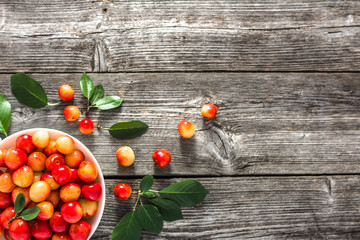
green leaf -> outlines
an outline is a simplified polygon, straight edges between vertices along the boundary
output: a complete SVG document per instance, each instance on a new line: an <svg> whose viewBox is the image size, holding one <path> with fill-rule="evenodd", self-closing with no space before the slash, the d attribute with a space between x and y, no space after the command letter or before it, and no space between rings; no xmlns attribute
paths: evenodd
<svg viewBox="0 0 360 240"><path fill-rule="evenodd" d="M20 213L24 208L25 204L25 197L23 193L19 193L16 198L14 205L14 209L16 213Z"/></svg>
<svg viewBox="0 0 360 240"><path fill-rule="evenodd" d="M11 106L4 95L0 94L0 133L5 133L3 134L7 135L7 132L10 125L11 117Z"/></svg>
<svg viewBox="0 0 360 240"><path fill-rule="evenodd" d="M24 73L16 73L11 76L11 88L13 95L17 98L19 102L30 107L35 108L41 108L47 105L48 101L47 96L42 86L35 80Z"/></svg>
<svg viewBox="0 0 360 240"><path fill-rule="evenodd" d="M40 207L36 206L35 207L31 207L33 208L26 209L22 212L20 216L23 220L28 221L32 220L36 218L40 212Z"/></svg>
<svg viewBox="0 0 360 240"><path fill-rule="evenodd" d="M181 206L194 206L200 203L206 196L209 192L209 191L204 188L202 184L197 181L193 180L187 180L179 182L178 182L167 187L159 191L160 195L165 198L170 199L176 202Z"/></svg>
<svg viewBox="0 0 360 240"><path fill-rule="evenodd" d="M92 96L90 101L92 105L93 104L99 100L99 99L103 98L104 92L103 86L101 85L96 85L98 86L95 86L93 95Z"/></svg>
<svg viewBox="0 0 360 240"><path fill-rule="evenodd" d="M91 98L94 92L94 86L93 82L89 76L84 72L82 76L80 81L80 85L81 91L86 98L89 99Z"/></svg>
<svg viewBox="0 0 360 240"><path fill-rule="evenodd" d="M138 209L137 213L138 219L142 228L149 232L156 233L160 233L163 227L163 220L160 214L158 209L154 206L149 204L145 205L141 205Z"/></svg>
<svg viewBox="0 0 360 240"><path fill-rule="evenodd" d="M150 203L154 205L158 208L163 220L168 221L173 221L181 219L183 219L183 218L180 207L179 206L177 203L171 200L165 199L161 199L158 198L154 199L147 199L151 202Z"/></svg>
<svg viewBox="0 0 360 240"><path fill-rule="evenodd" d="M128 122L120 122L113 125L109 128L109 133L114 137L120 139L129 139L134 138L140 136L146 132L148 128L148 125L141 121L132 121Z"/></svg>
<svg viewBox="0 0 360 240"><path fill-rule="evenodd" d="M139 223L136 211L133 210L125 215L116 226L112 233L112 240L133 240L140 239L142 229L140 223Z"/></svg>
<svg viewBox="0 0 360 240"><path fill-rule="evenodd" d="M150 175L143 177L143 178L140 183L140 191L144 193L145 192L149 191L153 185L154 183L154 179L152 175Z"/></svg>
<svg viewBox="0 0 360 240"><path fill-rule="evenodd" d="M115 108L120 106L122 102L122 99L118 96L108 96L101 99L100 99L94 103L96 107L102 110L106 110Z"/></svg>

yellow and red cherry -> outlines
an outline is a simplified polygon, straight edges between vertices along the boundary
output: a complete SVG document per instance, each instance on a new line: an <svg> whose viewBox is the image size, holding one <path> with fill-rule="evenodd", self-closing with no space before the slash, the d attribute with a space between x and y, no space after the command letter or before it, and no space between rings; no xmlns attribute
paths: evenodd
<svg viewBox="0 0 360 240"><path fill-rule="evenodd" d="M54 207L52 203L48 201L44 201L39 203L35 206L38 206L40 208L40 212L37 217L38 220L42 220L43 221L48 220L53 216L54 212Z"/></svg>
<svg viewBox="0 0 360 240"><path fill-rule="evenodd" d="M48 146L43 149L43 153L47 155L45 156L49 156L53 154L57 154L59 153L56 147L56 141L54 140L50 140L49 144L48 145Z"/></svg>
<svg viewBox="0 0 360 240"><path fill-rule="evenodd" d="M73 99L74 95L74 91L72 87L70 85L64 84L59 87L58 92L60 98L65 101L69 101Z"/></svg>
<svg viewBox="0 0 360 240"><path fill-rule="evenodd" d="M171 160L171 155L168 151L164 150L157 150L159 151L155 151L152 156L153 160L160 168L164 168L169 165L169 164Z"/></svg>
<svg viewBox="0 0 360 240"><path fill-rule="evenodd" d="M85 157L83 153L79 150L74 150L72 153L65 155L65 161L66 165L70 167L71 168L78 168L81 162L84 161Z"/></svg>
<svg viewBox="0 0 360 240"><path fill-rule="evenodd" d="M48 183L44 181L37 181L31 185L29 192L29 196L32 201L35 202L42 202L46 200L50 195L51 191L51 189Z"/></svg>
<svg viewBox="0 0 360 240"><path fill-rule="evenodd" d="M217 113L217 107L213 104L207 104L203 105L203 106L201 110L201 114L206 118L212 119L215 118L215 117Z"/></svg>
<svg viewBox="0 0 360 240"><path fill-rule="evenodd" d="M78 201L79 198L81 194L81 188L78 184L74 183L68 183L62 187L60 191L60 197L63 202L73 202Z"/></svg>
<svg viewBox="0 0 360 240"><path fill-rule="evenodd" d="M78 169L78 176L82 181L87 182L94 182L97 177L97 169L94 163L90 161L86 160L84 161L82 161Z"/></svg>
<svg viewBox="0 0 360 240"><path fill-rule="evenodd" d="M59 152L66 155L67 154L71 154L75 149L75 143L73 139L69 136L61 136L57 138L56 143L56 147Z"/></svg>
<svg viewBox="0 0 360 240"><path fill-rule="evenodd" d="M27 163L27 154L21 149L16 147L14 148L9 148L5 156L5 163L8 168L12 170L15 170L24 165Z"/></svg>
<svg viewBox="0 0 360 240"><path fill-rule="evenodd" d="M195 125L186 120L182 120L179 124L178 126L178 130L180 135L185 138L190 138L194 135L195 131Z"/></svg>
<svg viewBox="0 0 360 240"><path fill-rule="evenodd" d="M93 132L94 126L93 122L89 119L84 119L79 122L79 128L80 132L82 132L84 134L89 134Z"/></svg>
<svg viewBox="0 0 360 240"><path fill-rule="evenodd" d="M49 185L51 190L55 190L59 188L60 186L61 185L57 183L54 178L51 174L51 172L44 172L41 177L40 180L43 181L47 182Z"/></svg>
<svg viewBox="0 0 360 240"><path fill-rule="evenodd" d="M114 193L115 197L119 200L124 200L128 199L131 195L132 194L132 190L130 186L128 184L124 183L118 183L114 188Z"/></svg>
<svg viewBox="0 0 360 240"><path fill-rule="evenodd" d="M36 148L42 149L48 146L49 142L50 142L50 138L49 133L45 130L39 130L34 133L32 137L32 141Z"/></svg>
<svg viewBox="0 0 360 240"><path fill-rule="evenodd" d="M34 171L43 171L45 168L46 158L47 160L46 155L40 152L33 152L28 156L28 160L27 165Z"/></svg>
<svg viewBox="0 0 360 240"><path fill-rule="evenodd" d="M130 147L126 146L121 146L116 152L116 157L119 164L123 166L129 166L133 164L135 160L135 155L133 151Z"/></svg>
<svg viewBox="0 0 360 240"><path fill-rule="evenodd" d="M18 186L23 188L28 187L32 184L33 180L34 174L33 170L28 166L24 165L13 172L12 177L13 183Z"/></svg>
<svg viewBox="0 0 360 240"><path fill-rule="evenodd" d="M75 121L79 118L80 114L80 113L79 109L75 106L74 105L70 105L64 108L63 113L65 120L70 122Z"/></svg>

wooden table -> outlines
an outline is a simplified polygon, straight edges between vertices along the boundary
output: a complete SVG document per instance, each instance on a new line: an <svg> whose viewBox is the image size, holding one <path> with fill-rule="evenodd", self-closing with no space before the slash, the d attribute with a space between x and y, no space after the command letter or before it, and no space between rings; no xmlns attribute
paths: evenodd
<svg viewBox="0 0 360 240"><path fill-rule="evenodd" d="M154 174L157 188L182 179L197 179L211 191L201 206L184 209L184 220L166 223L160 235L143 233L144 239L360 239L360 234L360 85L360 1L264 0L233 1L229 0L186 1L54 0L0 0L0 92L8 98L13 108L10 133L33 127L51 127L74 135L92 150L100 164L106 179L107 204L101 224L92 239L110 239L112 230L121 217L132 208L135 199L123 202L115 201L112 192L115 184L126 181L136 190L143 175ZM76 123L65 122L61 111L68 103L37 110L21 105L10 92L10 74L24 71L42 83L51 101L58 101L57 88L64 83L72 85L76 92L74 104L85 110L86 100L80 95L79 82L82 72L88 72L96 84L103 84L107 95L120 95L124 100L121 108L108 111L92 111L88 117L106 127L118 121L141 120L151 126L146 135L132 140L118 140L109 136L106 131L96 130L89 137L79 133ZM132 146L136 154L136 163L131 167L121 167L116 163L115 152L122 145ZM151 156L156 149L168 149L174 158L168 168L160 169L153 164ZM177 125L183 118L193 122L198 130L193 139L182 139L177 132ZM208 102L214 103L219 107L218 115L214 121L204 119L200 113L201 105Z"/></svg>

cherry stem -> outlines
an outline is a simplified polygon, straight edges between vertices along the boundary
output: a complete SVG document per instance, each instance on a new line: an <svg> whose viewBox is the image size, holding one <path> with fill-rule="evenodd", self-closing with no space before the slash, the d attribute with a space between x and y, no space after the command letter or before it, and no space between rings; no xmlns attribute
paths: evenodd
<svg viewBox="0 0 360 240"><path fill-rule="evenodd" d="M105 130L110 130L110 128L105 128L103 127L99 124L97 124L97 127L102 129Z"/></svg>
<svg viewBox="0 0 360 240"><path fill-rule="evenodd" d="M56 103L47 103L47 105L51 106L55 106L60 104L62 102L58 102Z"/></svg>
<svg viewBox="0 0 360 240"><path fill-rule="evenodd" d="M140 195L142 194L138 193L137 199L135 203L135 207L134 205L133 211L137 210L136 209L136 207L140 198ZM140 192L140 191L139 190L139 192Z"/></svg>

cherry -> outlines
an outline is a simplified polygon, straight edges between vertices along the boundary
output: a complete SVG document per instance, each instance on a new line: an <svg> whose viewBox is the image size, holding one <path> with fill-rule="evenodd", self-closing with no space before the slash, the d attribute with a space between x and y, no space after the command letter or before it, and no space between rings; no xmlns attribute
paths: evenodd
<svg viewBox="0 0 360 240"><path fill-rule="evenodd" d="M21 149L26 153L28 154L32 152L35 147L32 141L32 136L27 134L24 134L20 136L16 139L16 147Z"/></svg>
<svg viewBox="0 0 360 240"><path fill-rule="evenodd" d="M12 170L15 170L24 165L27 163L27 154L21 149L16 147L14 148L9 148L5 156L5 163L8 168Z"/></svg>
<svg viewBox="0 0 360 240"><path fill-rule="evenodd" d="M42 202L37 204L36 206L37 206L41 209L39 215L38 213L37 219L45 221L46 220L48 220L53 216L54 212L54 207L52 203L48 201L44 201Z"/></svg>
<svg viewBox="0 0 360 240"><path fill-rule="evenodd" d="M78 171L78 176L82 181L87 182L94 182L97 176L97 169L94 163L90 161L86 160L81 162Z"/></svg>
<svg viewBox="0 0 360 240"><path fill-rule="evenodd" d="M67 231L70 225L70 224L64 221L62 217L60 212L55 212L49 222L51 228L53 232L58 233L64 232Z"/></svg>
<svg viewBox="0 0 360 240"><path fill-rule="evenodd" d="M0 222L1 226L5 229L9 229L9 220L15 216L16 214L16 213L13 206L9 206L11 207L6 208L2 213L0 216Z"/></svg>
<svg viewBox="0 0 360 240"><path fill-rule="evenodd" d="M52 170L57 166L62 165L66 164L65 163L65 160L63 156L64 155L58 154L53 154L49 156L46 160L46 168L51 171Z"/></svg>
<svg viewBox="0 0 360 240"><path fill-rule="evenodd" d="M33 169L33 171L42 171L45 169L46 159L47 159L45 155L46 154L44 154L40 152L33 152L29 155L27 165Z"/></svg>
<svg viewBox="0 0 360 240"><path fill-rule="evenodd" d="M12 238L18 240L28 240L31 236L31 231L30 227L28 223L22 219L20 219L18 218L11 222L9 226L9 233Z"/></svg>
<svg viewBox="0 0 360 240"><path fill-rule="evenodd" d="M58 93L60 98L65 101L69 101L73 99L74 95L74 91L72 87L66 84L59 86Z"/></svg>
<svg viewBox="0 0 360 240"><path fill-rule="evenodd" d="M71 137L67 136L61 136L57 138L56 143L56 147L59 152L63 154L71 154L75 149L75 143L73 139Z"/></svg>
<svg viewBox="0 0 360 240"><path fill-rule="evenodd" d="M60 166L56 166L52 171L51 174L54 178L55 182L61 185L63 185L69 182L71 178L71 169L65 165L58 165Z"/></svg>
<svg viewBox="0 0 360 240"><path fill-rule="evenodd" d="M205 117L211 119L215 118L217 111L217 107L213 104L207 104L203 105L203 106L201 110L201 114Z"/></svg>
<svg viewBox="0 0 360 240"><path fill-rule="evenodd" d="M8 206L12 205L12 193L6 193L0 192L0 208L4 209L5 208L10 207Z"/></svg>
<svg viewBox="0 0 360 240"><path fill-rule="evenodd" d="M74 105L70 105L64 108L63 113L65 120L70 122L75 121L79 118L80 114L80 113L79 109L75 106Z"/></svg>
<svg viewBox="0 0 360 240"><path fill-rule="evenodd" d="M47 131L43 130L38 130L40 131L37 131L33 134L32 139L33 144L38 148L42 148L40 149L47 147L50 141L50 137Z"/></svg>
<svg viewBox="0 0 360 240"><path fill-rule="evenodd" d="M121 146L116 152L116 157L119 164L123 166L128 166L132 165L135 159L135 156L133 151L130 147L126 146Z"/></svg>
<svg viewBox="0 0 360 240"><path fill-rule="evenodd" d="M131 187L128 184L124 183L118 183L114 188L114 193L115 197L119 200L124 200L128 199L131 195L132 191Z"/></svg>
<svg viewBox="0 0 360 240"><path fill-rule="evenodd" d="M65 155L65 161L66 165L70 167L71 168L78 168L81 162L84 161L85 158L84 153L79 150L73 150L75 151L69 154Z"/></svg>
<svg viewBox="0 0 360 240"><path fill-rule="evenodd" d="M80 132L82 132L84 134L89 134L93 132L94 126L93 122L89 119L84 119L79 122L79 128Z"/></svg>
<svg viewBox="0 0 360 240"><path fill-rule="evenodd" d="M64 220L65 221L69 223L75 223L79 221L82 217L83 211L81 206L79 202L67 202L69 203L65 203L61 208L61 215Z"/></svg>
<svg viewBox="0 0 360 240"><path fill-rule="evenodd" d="M32 226L32 236L36 238L36 239L43 240L49 239L52 235L52 232L47 221L43 221L37 220Z"/></svg>
<svg viewBox="0 0 360 240"><path fill-rule="evenodd" d="M30 199L34 202L40 202L44 201L50 196L51 190L51 189L48 183L44 181L37 181L31 185L29 192Z"/></svg>
<svg viewBox="0 0 360 240"><path fill-rule="evenodd" d="M91 225L87 222L83 220L82 220L77 223L71 225L69 230L69 234L71 238L71 239L82 240L86 240L88 237L91 231Z"/></svg>
<svg viewBox="0 0 360 240"><path fill-rule="evenodd" d="M0 149L0 167L4 167L6 166L5 161L5 157L7 150L8 149Z"/></svg>
<svg viewBox="0 0 360 240"><path fill-rule="evenodd" d="M179 123L178 128L178 130L180 135L185 138L190 138L194 135L195 131L195 125L185 120L183 120Z"/></svg>
<svg viewBox="0 0 360 240"><path fill-rule="evenodd" d="M82 188L82 194L85 199L89 201L98 201L100 198L102 194L102 188L100 184L96 182L92 183L94 184L86 185L85 184Z"/></svg>
<svg viewBox="0 0 360 240"><path fill-rule="evenodd" d="M153 153L152 157L154 161L158 166L158 167L163 168L167 166L170 162L171 160L171 156L169 152L165 150L158 150Z"/></svg>

